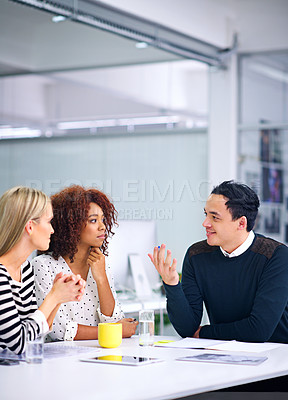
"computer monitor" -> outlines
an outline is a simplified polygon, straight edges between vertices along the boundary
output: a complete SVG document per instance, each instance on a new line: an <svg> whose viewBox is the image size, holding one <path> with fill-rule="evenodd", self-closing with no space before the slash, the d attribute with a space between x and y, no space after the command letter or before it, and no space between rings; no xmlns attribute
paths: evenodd
<svg viewBox="0 0 288 400"><path fill-rule="evenodd" d="M116 290L135 290L135 283L133 279L131 268L129 264L129 254L138 255L142 262L143 268L146 273L151 289L159 288L160 278L158 273L149 258L147 253L153 253L154 246L157 246L156 227L155 221L149 220L118 220L119 226L114 228L115 235L110 239L108 249L109 253L108 260L107 259L113 273Z"/></svg>

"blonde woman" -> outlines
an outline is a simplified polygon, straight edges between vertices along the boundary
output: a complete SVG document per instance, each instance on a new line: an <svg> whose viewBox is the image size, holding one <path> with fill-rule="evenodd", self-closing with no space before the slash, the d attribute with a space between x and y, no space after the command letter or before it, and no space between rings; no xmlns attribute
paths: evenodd
<svg viewBox="0 0 288 400"><path fill-rule="evenodd" d="M0 302L1 306L0 321L0 348L4 349L8 348L16 354L22 353L25 349L27 334L32 339L40 333L46 333L52 325L54 317L61 303L71 301L79 301L84 293L85 281L78 275L65 275L61 273L56 275L52 288L41 305L38 309L35 297L33 269L27 259L30 254L36 249L44 251L49 247L50 237L53 232L51 221L53 214L51 203L48 197L39 190L23 187L15 187L4 193L0 200Z"/></svg>

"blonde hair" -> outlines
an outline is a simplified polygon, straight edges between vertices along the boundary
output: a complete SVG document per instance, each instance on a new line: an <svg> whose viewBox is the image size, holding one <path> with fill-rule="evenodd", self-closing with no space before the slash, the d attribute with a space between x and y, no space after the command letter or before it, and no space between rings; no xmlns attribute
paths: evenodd
<svg viewBox="0 0 288 400"><path fill-rule="evenodd" d="M8 252L14 246L15 246L22 236L24 232L25 226L29 220L38 220L43 214L46 208L47 204L50 200L48 196L39 190L32 188L19 186L10 189L4 193L0 199L0 256L1 256Z"/></svg>

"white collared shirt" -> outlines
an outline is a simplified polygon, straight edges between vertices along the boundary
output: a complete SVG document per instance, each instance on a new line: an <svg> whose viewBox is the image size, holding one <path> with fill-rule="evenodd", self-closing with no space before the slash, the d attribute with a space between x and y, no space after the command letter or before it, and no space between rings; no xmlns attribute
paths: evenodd
<svg viewBox="0 0 288 400"><path fill-rule="evenodd" d="M254 239L255 235L253 231L251 230L248 235L247 239L237 248L231 253L226 252L220 245L220 248L221 250L224 255L225 256L229 258L236 257L244 253L251 245Z"/></svg>

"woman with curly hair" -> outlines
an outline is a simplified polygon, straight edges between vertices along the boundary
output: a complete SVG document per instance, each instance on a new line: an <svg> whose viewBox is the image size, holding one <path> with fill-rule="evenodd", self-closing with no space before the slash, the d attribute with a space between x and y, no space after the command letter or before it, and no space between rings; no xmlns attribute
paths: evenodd
<svg viewBox="0 0 288 400"><path fill-rule="evenodd" d="M62 305L59 309L55 317L52 330L49 335L51 340L77 340L98 339L98 322L122 322L123 337L131 337L135 332L138 322L130 318L125 318L117 298L109 268L104 261L107 255L108 239L113 235L112 228L116 221L116 210L106 195L97 189L87 189L76 185L64 189L51 197L54 215L52 222L54 232L47 254L43 254L33 259L32 263L34 267L37 302L41 304L51 286L54 277L58 272L78 274L87 281L85 293L81 301Z"/></svg>

